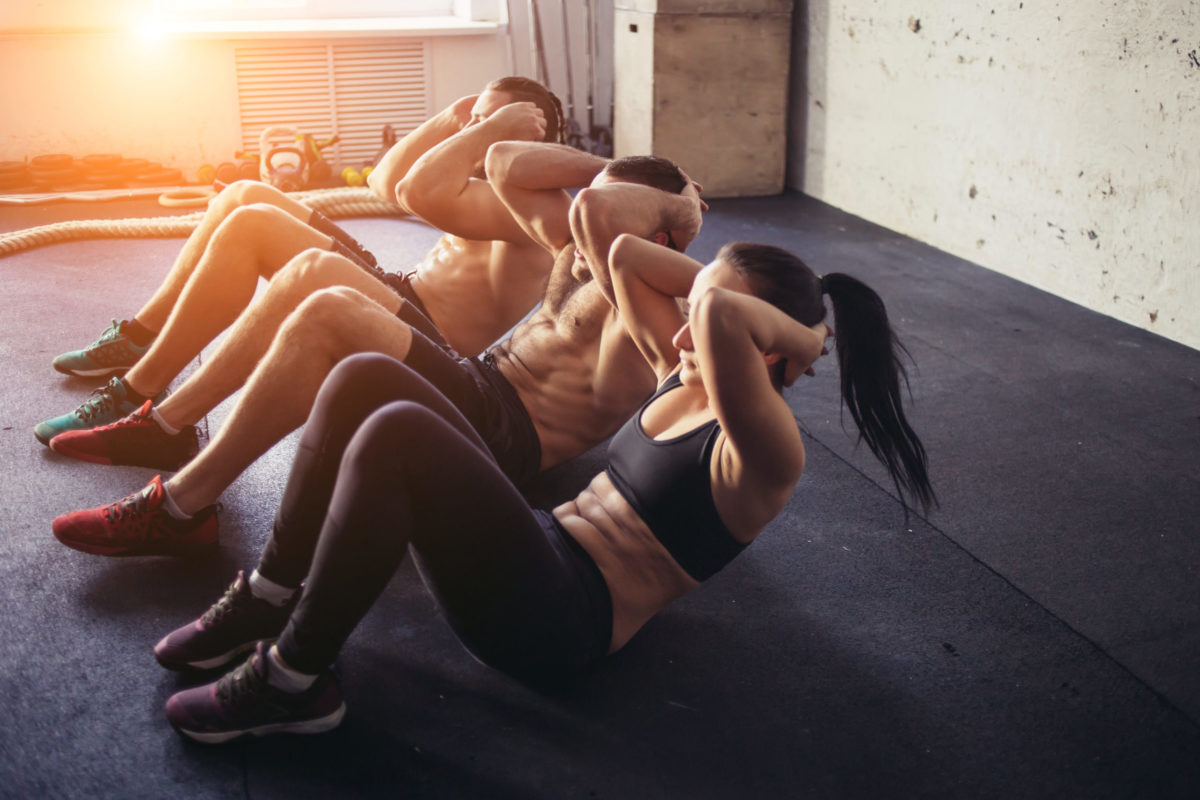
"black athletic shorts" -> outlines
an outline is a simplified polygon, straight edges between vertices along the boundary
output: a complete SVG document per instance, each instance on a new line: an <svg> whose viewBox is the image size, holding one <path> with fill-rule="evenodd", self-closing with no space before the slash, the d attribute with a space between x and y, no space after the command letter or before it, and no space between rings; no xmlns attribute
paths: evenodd
<svg viewBox="0 0 1200 800"><path fill-rule="evenodd" d="M440 390L464 415L488 446L503 471L516 485L521 486L539 473L541 462L541 445L535 426L517 392L499 370L492 352L487 352L479 357L460 358L450 347L436 344L418 331L414 331L413 343L405 363Z"/></svg>
<svg viewBox="0 0 1200 800"><path fill-rule="evenodd" d="M335 252L347 258L389 287L401 297L402 303L397 315L402 321L418 330L431 340L441 346L449 347L444 336L433 322L427 310L412 286L411 277L416 271L404 274L386 272L378 267L374 255L358 246L353 249L335 236L333 243Z"/></svg>
<svg viewBox="0 0 1200 800"><path fill-rule="evenodd" d="M453 352L441 331L433 322L420 299L412 288L410 277L413 273L402 275L394 273L384 273L384 282L400 295L402 301L396 315L402 321L414 328L440 347Z"/></svg>

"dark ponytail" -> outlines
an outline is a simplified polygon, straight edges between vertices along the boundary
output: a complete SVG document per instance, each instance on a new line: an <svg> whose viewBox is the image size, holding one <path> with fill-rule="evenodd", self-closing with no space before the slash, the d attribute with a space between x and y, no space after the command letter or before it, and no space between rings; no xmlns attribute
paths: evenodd
<svg viewBox="0 0 1200 800"><path fill-rule="evenodd" d="M734 242L722 246L716 257L747 279L754 294L810 328L826 318L825 294L833 303L836 356L840 369L842 398L869 449L886 466L908 515L905 493L926 511L938 502L928 479L926 450L904 416L899 381L908 379L900 355L907 354L892 331L883 302L873 290L856 279L838 272L819 277L800 259L783 249L768 245ZM781 387L786 365L781 360L772 378Z"/></svg>
<svg viewBox="0 0 1200 800"><path fill-rule="evenodd" d="M900 356L907 353L892 331L882 299L868 286L848 275L833 272L820 278L820 290L829 296L833 307L836 355L839 364L842 398L870 451L886 466L903 504L905 491L926 512L938 502L928 477L926 451L904 414L900 386L901 378L907 386L907 374Z"/></svg>

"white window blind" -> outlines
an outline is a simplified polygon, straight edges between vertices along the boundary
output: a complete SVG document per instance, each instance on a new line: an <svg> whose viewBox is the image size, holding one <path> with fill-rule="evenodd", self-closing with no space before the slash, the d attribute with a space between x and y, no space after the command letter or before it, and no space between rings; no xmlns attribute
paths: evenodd
<svg viewBox="0 0 1200 800"><path fill-rule="evenodd" d="M381 146L384 125L391 125L398 136L409 132L431 115L427 40L409 39L374 42L347 41L303 43L284 46L242 46L235 49L240 119L244 151L258 153L261 131L272 126L289 126L322 140L337 132L341 141L323 154L336 173L346 166L360 167L373 159Z"/></svg>

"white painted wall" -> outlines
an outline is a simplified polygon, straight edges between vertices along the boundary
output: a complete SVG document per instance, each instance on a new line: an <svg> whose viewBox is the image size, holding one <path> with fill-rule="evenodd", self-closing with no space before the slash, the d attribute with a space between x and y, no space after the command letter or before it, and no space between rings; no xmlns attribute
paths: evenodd
<svg viewBox="0 0 1200 800"><path fill-rule="evenodd" d="M510 0L507 7L511 36L509 52L509 72L545 80L546 85L559 97L568 119L574 119L577 131L591 142L605 140L611 147L613 122L614 24L614 0L565 0L558 2L543 0L535 4L520 0ZM530 10L536 10L542 36L542 47L539 52Z"/></svg>
<svg viewBox="0 0 1200 800"><path fill-rule="evenodd" d="M39 154L64 153L80 156L95 153L117 153L129 158L143 158L182 170L193 179L200 164L229 161L242 146L238 119L233 40L182 38L148 41L118 30L83 33L0 34L0 99L0 161L20 161ZM502 31L490 34L431 36L430 43L432 107L439 109L507 71L507 51ZM272 39L271 44L285 44L286 40Z"/></svg>
<svg viewBox="0 0 1200 800"><path fill-rule="evenodd" d="M1200 347L1200 52L1200 2L1187 0L963 0L798 0L794 41L789 184L835 206L1081 304L1194 347Z"/></svg>
<svg viewBox="0 0 1200 800"><path fill-rule="evenodd" d="M0 93L0 161L21 161L40 154L118 153L128 158L143 158L180 169L193 180L200 164L230 161L241 147L233 57L235 46L248 40L173 36L154 42L131 33L139 24L153 18L153 0L0 0ZM568 103L565 50L572 51L575 115L585 135L589 132L588 99L592 99L596 126L611 127L612 81L612 0L569 1L569 44L559 4L541 2L550 86ZM439 109L504 74L536 75L525 3L517 2L512 26L502 24L492 33L429 35L431 107ZM505 0L452 0L461 20L503 21ZM589 10L599 30L597 42L589 42L586 33ZM584 56L591 47L596 63L593 83ZM270 44L288 44L288 39L272 38Z"/></svg>
<svg viewBox="0 0 1200 800"><path fill-rule="evenodd" d="M240 146L232 43L213 40L149 43L121 34L82 34L0 38L0 73L11 77L0 83L0 107L5 109L3 125L0 129L0 160L20 161L43 153L64 153L79 156L95 153L117 153L129 158L143 158L181 169L193 177L199 164L229 161Z"/></svg>

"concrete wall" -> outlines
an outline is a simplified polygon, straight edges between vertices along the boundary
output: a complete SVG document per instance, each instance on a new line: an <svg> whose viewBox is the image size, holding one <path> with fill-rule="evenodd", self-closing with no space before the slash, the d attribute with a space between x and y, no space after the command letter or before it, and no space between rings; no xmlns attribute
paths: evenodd
<svg viewBox="0 0 1200 800"><path fill-rule="evenodd" d="M788 185L870 220L1092 308L1193 347L1200 345L1200 3L1186 0L884 0L875 1L797 0L794 23Z"/></svg>

